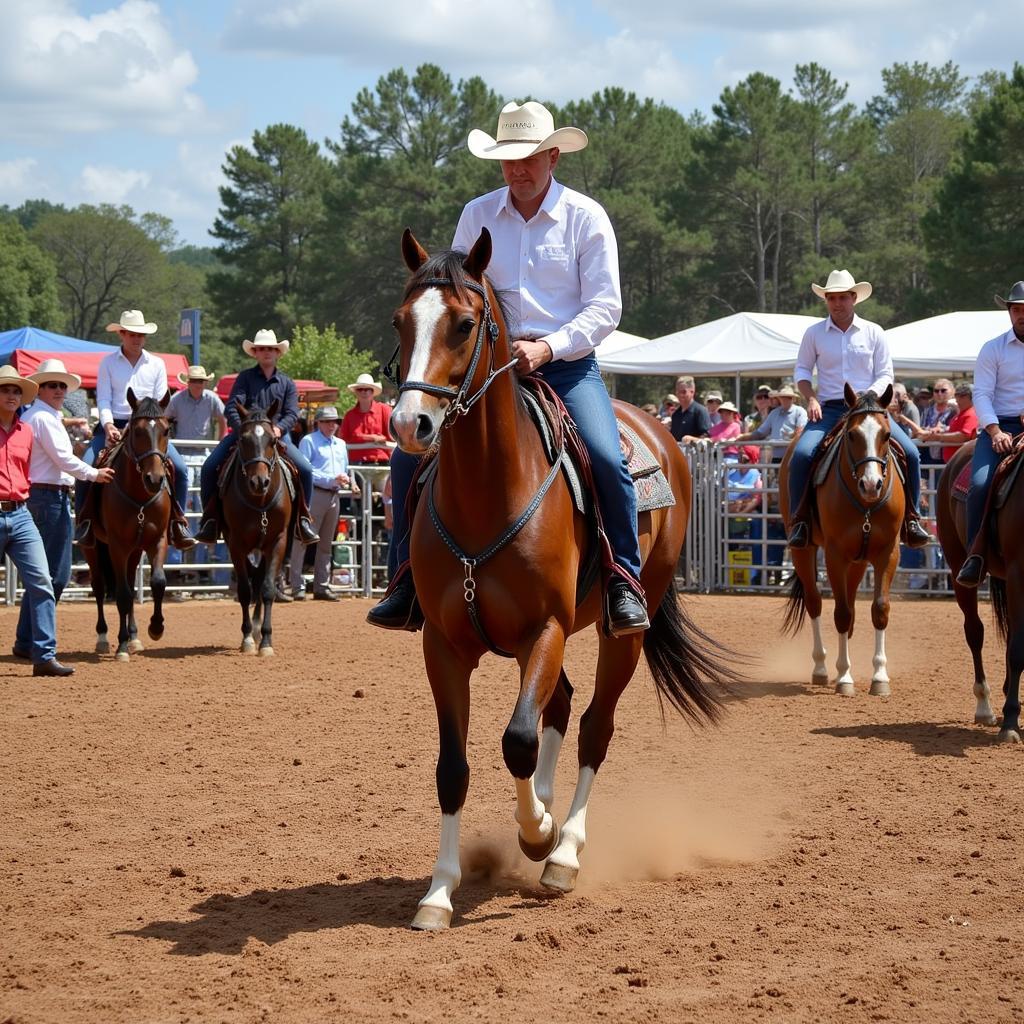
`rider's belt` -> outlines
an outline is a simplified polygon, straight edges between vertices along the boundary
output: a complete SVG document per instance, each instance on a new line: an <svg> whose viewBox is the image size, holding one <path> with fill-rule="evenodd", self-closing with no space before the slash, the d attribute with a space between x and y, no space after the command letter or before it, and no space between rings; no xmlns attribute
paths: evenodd
<svg viewBox="0 0 1024 1024"><path fill-rule="evenodd" d="M32 490L38 490L68 493L71 489L70 485L33 482L30 486Z"/></svg>
<svg viewBox="0 0 1024 1024"><path fill-rule="evenodd" d="M833 399L821 403L823 408L839 408L846 409L846 401L843 399Z"/></svg>
<svg viewBox="0 0 1024 1024"><path fill-rule="evenodd" d="M20 500L0 500L0 513L6 513L13 512L25 506L25 502Z"/></svg>

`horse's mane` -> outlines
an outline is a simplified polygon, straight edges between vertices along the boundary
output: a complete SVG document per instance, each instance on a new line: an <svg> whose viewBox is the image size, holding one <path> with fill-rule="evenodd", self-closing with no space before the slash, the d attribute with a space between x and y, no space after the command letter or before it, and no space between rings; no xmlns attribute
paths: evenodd
<svg viewBox="0 0 1024 1024"><path fill-rule="evenodd" d="M408 300L410 293L431 280L443 280L449 282L460 302L469 303L469 293L464 284L469 280L463 267L467 254L462 251L453 249L438 252L428 257L427 261L416 271L412 273L406 286L403 301ZM506 293L496 289L490 279L486 278L493 292L503 320L509 333L514 333L514 315Z"/></svg>
<svg viewBox="0 0 1024 1024"><path fill-rule="evenodd" d="M142 418L157 419L165 417L165 410L156 399L150 397L146 397L139 400L133 412L132 418Z"/></svg>
<svg viewBox="0 0 1024 1024"><path fill-rule="evenodd" d="M871 390L867 390L858 396L857 400L853 407L849 410L850 414L865 413L880 413L885 414L887 410L880 406L878 396Z"/></svg>

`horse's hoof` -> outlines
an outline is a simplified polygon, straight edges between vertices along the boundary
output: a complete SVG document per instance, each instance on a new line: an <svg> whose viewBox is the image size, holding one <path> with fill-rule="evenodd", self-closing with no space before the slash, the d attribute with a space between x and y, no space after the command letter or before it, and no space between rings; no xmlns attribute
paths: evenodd
<svg viewBox="0 0 1024 1024"><path fill-rule="evenodd" d="M877 696L891 696L890 682L886 681L872 681L869 691L870 695Z"/></svg>
<svg viewBox="0 0 1024 1024"><path fill-rule="evenodd" d="M529 860L536 862L545 861L557 846L560 838L560 831L557 823L552 818L552 833L548 840L533 844L524 839L521 833L518 834L519 847Z"/></svg>
<svg viewBox="0 0 1024 1024"><path fill-rule="evenodd" d="M1021 735L1015 730L1004 729L1000 731L998 739L1000 743L1009 744L1021 744Z"/></svg>
<svg viewBox="0 0 1024 1024"><path fill-rule="evenodd" d="M274 649L270 646L266 646L264 647L260 647L258 653L259 657L271 657L275 655Z"/></svg>
<svg viewBox="0 0 1024 1024"><path fill-rule="evenodd" d="M811 679L811 684L814 686L825 686L829 685L830 679L827 671L820 673L813 673Z"/></svg>
<svg viewBox="0 0 1024 1024"><path fill-rule="evenodd" d="M138 638L128 641L127 649L129 653L138 653L145 650L144 645Z"/></svg>
<svg viewBox="0 0 1024 1024"><path fill-rule="evenodd" d="M440 907L432 906L419 906L411 924L412 930L433 931L441 931L449 927L453 911Z"/></svg>
<svg viewBox="0 0 1024 1024"><path fill-rule="evenodd" d="M115 659L122 662L130 662L130 656L127 651L118 651L115 655Z"/></svg>
<svg viewBox="0 0 1024 1024"><path fill-rule="evenodd" d="M150 638L155 641L161 640L164 633L164 627L157 628L150 624L147 631Z"/></svg>
<svg viewBox="0 0 1024 1024"><path fill-rule="evenodd" d="M247 637L243 639L239 650L243 653L251 654L255 653L255 643L252 637Z"/></svg>
<svg viewBox="0 0 1024 1024"><path fill-rule="evenodd" d="M545 867L540 879L541 885L552 890L564 893L570 893L575 887L579 869L548 862Z"/></svg>
<svg viewBox="0 0 1024 1024"><path fill-rule="evenodd" d="M110 645L108 640L104 639L102 640L97 640L95 651L98 654L110 654Z"/></svg>
<svg viewBox="0 0 1024 1024"><path fill-rule="evenodd" d="M853 697L855 694L855 688L853 682L837 682L835 688L835 693L842 696L849 697Z"/></svg>
<svg viewBox="0 0 1024 1024"><path fill-rule="evenodd" d="M998 724L998 718L993 714L976 714L974 718L974 723L977 725L994 726Z"/></svg>

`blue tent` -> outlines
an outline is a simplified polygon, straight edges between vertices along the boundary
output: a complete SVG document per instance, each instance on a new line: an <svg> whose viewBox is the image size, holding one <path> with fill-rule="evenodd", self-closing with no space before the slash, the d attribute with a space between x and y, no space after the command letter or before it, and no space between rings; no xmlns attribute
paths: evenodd
<svg viewBox="0 0 1024 1024"><path fill-rule="evenodd" d="M80 352L78 353L93 352L106 354L114 350L115 346L77 339L32 327L27 326L17 329L0 332L0 363L9 363L15 350L41 351L49 353Z"/></svg>

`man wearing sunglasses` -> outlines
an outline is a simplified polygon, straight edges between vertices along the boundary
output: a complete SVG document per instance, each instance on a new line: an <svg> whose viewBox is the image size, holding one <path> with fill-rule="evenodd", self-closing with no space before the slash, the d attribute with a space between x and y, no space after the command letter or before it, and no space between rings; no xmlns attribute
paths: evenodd
<svg viewBox="0 0 1024 1024"><path fill-rule="evenodd" d="M28 377L40 387L37 396L22 417L22 421L32 429L33 441L29 472L30 488L27 506L41 536L56 602L69 581L71 568L72 524L70 511L71 491L75 479L103 484L112 480L113 470L107 467L96 469L74 455L71 439L65 427L61 411L67 394L80 386L82 378L68 372L60 359L47 359L42 362L37 372ZM32 653L32 623L34 604L32 595L26 592L21 604L13 652L16 657L30 658Z"/></svg>

